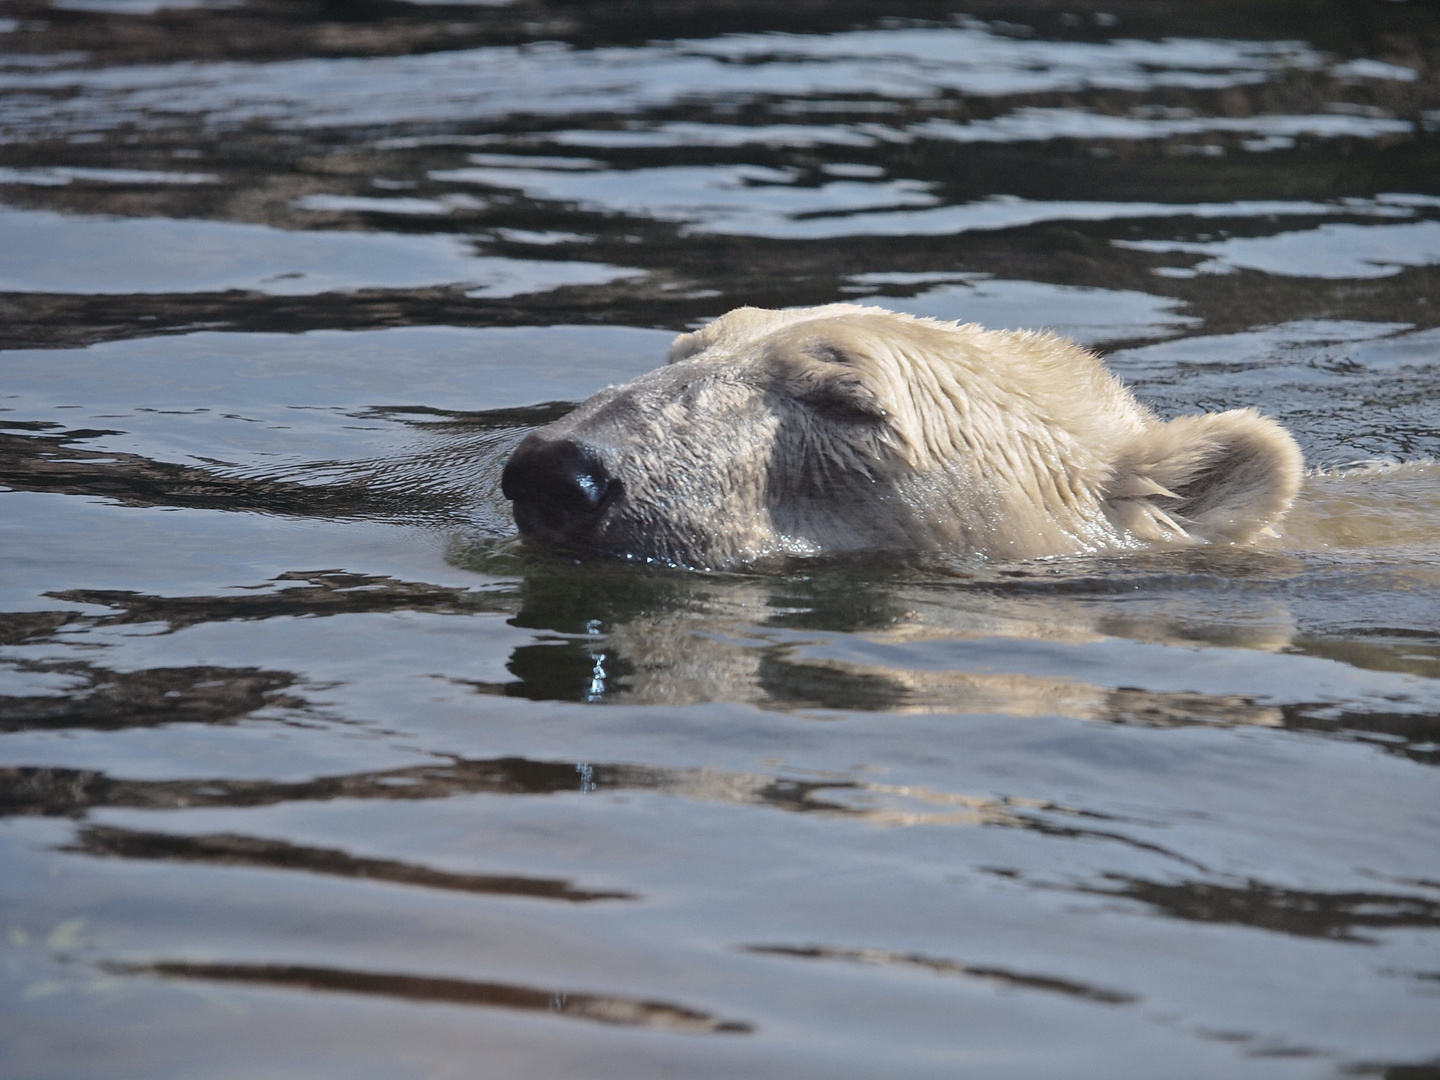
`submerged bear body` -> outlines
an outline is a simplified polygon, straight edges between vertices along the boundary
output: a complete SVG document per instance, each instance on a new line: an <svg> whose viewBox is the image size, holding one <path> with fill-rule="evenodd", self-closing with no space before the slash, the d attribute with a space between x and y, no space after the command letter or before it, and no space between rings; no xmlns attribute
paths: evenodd
<svg viewBox="0 0 1440 1080"><path fill-rule="evenodd" d="M698 568L723 568L788 555L873 551L942 553L1008 560L1201 542L1247 543L1271 532L1299 490L1302 455L1281 426L1249 409L1162 421L1134 399L1094 354L1051 334L991 331L849 304L784 311L740 308L673 343L668 365L592 396L568 416L528 434L507 463L501 484L523 536L575 550Z"/></svg>

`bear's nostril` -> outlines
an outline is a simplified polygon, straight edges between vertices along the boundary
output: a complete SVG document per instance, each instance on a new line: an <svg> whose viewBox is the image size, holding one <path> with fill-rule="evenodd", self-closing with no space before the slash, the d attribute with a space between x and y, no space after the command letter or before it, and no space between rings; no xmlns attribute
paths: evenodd
<svg viewBox="0 0 1440 1080"><path fill-rule="evenodd" d="M533 434L522 441L508 461L502 474L501 490L505 498L527 507L526 520L535 521L537 512L547 529L558 532L589 523L598 518L620 492L620 482L610 475L592 450L570 440L537 440Z"/></svg>

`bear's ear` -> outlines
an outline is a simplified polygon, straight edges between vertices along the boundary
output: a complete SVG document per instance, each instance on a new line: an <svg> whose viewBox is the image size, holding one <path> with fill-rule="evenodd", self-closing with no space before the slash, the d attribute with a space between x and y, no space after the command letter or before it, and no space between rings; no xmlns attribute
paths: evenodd
<svg viewBox="0 0 1440 1080"><path fill-rule="evenodd" d="M730 311L695 331L677 336L672 342L668 351L667 362L672 364L690 358L716 346L728 350L736 350L774 329L802 319L810 312L825 309L773 310L744 306Z"/></svg>
<svg viewBox="0 0 1440 1080"><path fill-rule="evenodd" d="M1119 463L1109 494L1113 499L1149 498L1159 510L1177 520L1187 534L1206 540L1246 543L1262 535L1275 535L1271 527L1282 518L1299 490L1303 465L1301 452L1291 435L1275 421L1249 408L1214 414L1182 417L1150 427L1131 445Z"/></svg>
<svg viewBox="0 0 1440 1080"><path fill-rule="evenodd" d="M713 342L713 335L706 333L706 327L700 330L679 335L673 339L668 349L666 364L673 364L704 351Z"/></svg>

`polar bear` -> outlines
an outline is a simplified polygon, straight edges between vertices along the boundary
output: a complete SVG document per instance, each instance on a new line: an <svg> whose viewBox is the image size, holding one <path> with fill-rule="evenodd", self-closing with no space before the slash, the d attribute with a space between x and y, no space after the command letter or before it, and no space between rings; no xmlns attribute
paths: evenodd
<svg viewBox="0 0 1440 1080"><path fill-rule="evenodd" d="M1271 534L1299 490L1303 458L1294 440L1278 423L1250 409L1161 420L1131 395L1094 354L1051 333L993 331L848 303L789 310L739 308L672 343L668 365L594 395L565 417L528 433L504 467L501 485L522 536L577 551L694 568L722 569L796 555L874 551L959 555L1001 560L1122 551L1169 544L1246 543Z"/></svg>

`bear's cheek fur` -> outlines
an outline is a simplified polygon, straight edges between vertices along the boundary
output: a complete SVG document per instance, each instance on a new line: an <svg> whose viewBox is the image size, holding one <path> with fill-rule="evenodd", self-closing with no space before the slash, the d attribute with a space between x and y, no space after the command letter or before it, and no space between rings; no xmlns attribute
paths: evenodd
<svg viewBox="0 0 1440 1080"><path fill-rule="evenodd" d="M867 547L912 548L922 494L907 497L899 488L908 471L888 444L883 424L836 419L784 394L742 386L670 399L653 411L631 404L629 437L623 450L610 445L604 454L608 465L624 483L626 496L609 510L595 538L609 552L696 566L714 567L780 555L807 554Z"/></svg>

